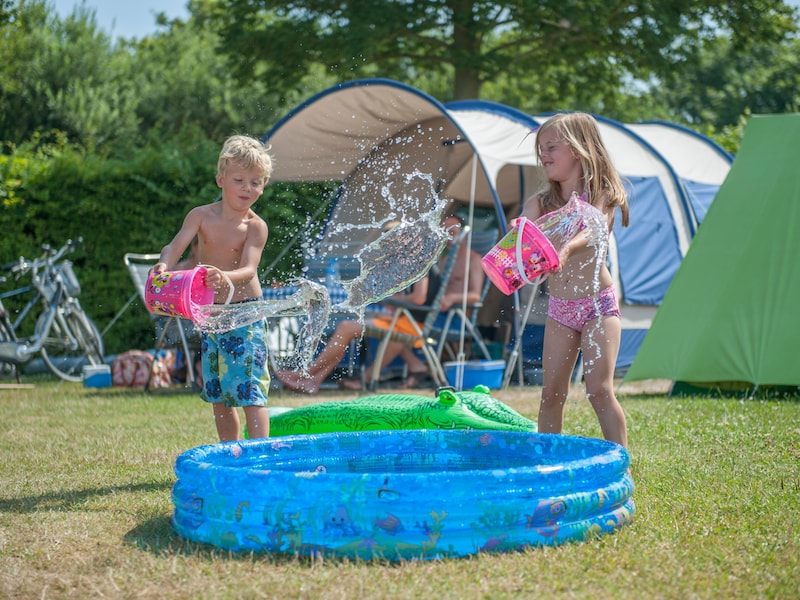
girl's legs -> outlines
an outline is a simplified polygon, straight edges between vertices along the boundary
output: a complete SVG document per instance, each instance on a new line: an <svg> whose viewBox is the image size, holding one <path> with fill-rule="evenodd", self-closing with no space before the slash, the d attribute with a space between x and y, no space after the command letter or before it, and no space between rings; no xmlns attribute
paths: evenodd
<svg viewBox="0 0 800 600"><path fill-rule="evenodd" d="M266 406L257 406L253 405L243 407L246 419L248 435L249 439L261 438L269 436L269 414Z"/></svg>
<svg viewBox="0 0 800 600"><path fill-rule="evenodd" d="M618 317L608 316L587 323L583 331L582 350L584 361L584 374L587 396L598 418L604 438L627 447L627 431L625 415L615 395L613 382L615 366L619 351L621 335L621 322Z"/></svg>
<svg viewBox="0 0 800 600"><path fill-rule="evenodd" d="M541 400L538 416L538 432L543 433L561 433L563 425L563 419L564 407L569 391L570 380L575 366L580 346L580 334L548 317L546 324L543 347L543 384Z"/></svg>
<svg viewBox="0 0 800 600"><path fill-rule="evenodd" d="M240 422L238 414L234 407L228 407L222 402L216 402L212 404L215 423L219 439L222 442L239 439L240 427Z"/></svg>

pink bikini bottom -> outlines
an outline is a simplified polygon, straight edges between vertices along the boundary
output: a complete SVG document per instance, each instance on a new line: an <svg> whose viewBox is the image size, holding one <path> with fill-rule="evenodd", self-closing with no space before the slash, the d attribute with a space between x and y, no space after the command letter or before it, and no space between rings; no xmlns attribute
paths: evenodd
<svg viewBox="0 0 800 600"><path fill-rule="evenodd" d="M591 296L578 299L563 299L550 295L548 307L548 316L557 322L580 333L587 323L601 316L612 316L621 317L618 303L613 285L599 292L597 297Z"/></svg>

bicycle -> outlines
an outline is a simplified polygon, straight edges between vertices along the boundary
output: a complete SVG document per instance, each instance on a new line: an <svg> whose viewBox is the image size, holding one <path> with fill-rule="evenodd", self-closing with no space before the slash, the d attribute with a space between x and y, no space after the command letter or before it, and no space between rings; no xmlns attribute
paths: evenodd
<svg viewBox="0 0 800 600"><path fill-rule="evenodd" d="M48 245L43 245L44 254L31 262L21 256L17 262L2 267L18 279L24 275L31 274L31 284L0 295L0 300L31 291L35 292L13 322L9 313L0 302L0 375L15 373L18 380L20 367L27 365L38 353L51 373L66 381L79 382L82 378L82 368L85 364L94 365L104 364L102 337L97 327L81 307L77 297L80 293L80 284L69 261L62 258L75 249L76 243L69 239L64 246L54 252ZM19 337L22 325L38 305L41 311L36 318L32 336Z"/></svg>

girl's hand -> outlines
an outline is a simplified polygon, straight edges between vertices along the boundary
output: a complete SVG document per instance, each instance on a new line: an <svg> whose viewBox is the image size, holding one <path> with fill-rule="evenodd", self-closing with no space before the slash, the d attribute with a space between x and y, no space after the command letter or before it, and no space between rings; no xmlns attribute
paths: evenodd
<svg viewBox="0 0 800 600"><path fill-rule="evenodd" d="M167 267L166 263L161 262L157 262L151 269L151 273L154 274L158 274L164 272L167 268Z"/></svg>
<svg viewBox="0 0 800 600"><path fill-rule="evenodd" d="M569 258L570 254L570 249L569 244L565 244L561 249L558 254L559 262L558 268L557 268L556 272L562 272L564 264L566 263Z"/></svg>

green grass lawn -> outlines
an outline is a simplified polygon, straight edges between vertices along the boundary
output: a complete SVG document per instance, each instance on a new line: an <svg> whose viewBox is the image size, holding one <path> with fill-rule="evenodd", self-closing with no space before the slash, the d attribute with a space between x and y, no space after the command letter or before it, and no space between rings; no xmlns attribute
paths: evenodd
<svg viewBox="0 0 800 600"><path fill-rule="evenodd" d="M583 543L441 561L392 563L236 555L181 540L169 523L174 459L187 448L217 441L209 407L194 395L179 393L146 394L121 390L85 390L81 385L39 380L32 389L0 389L0 597L7 598L477 598L800 598L800 404L799 400L675 399L657 395L619 395L628 419L636 508L634 523L614 534ZM600 436L596 418L577 388L566 409L565 434ZM539 387L494 392L496 397L535 420ZM352 398L354 394L326 393L316 399L275 392L270 401L277 406L294 406L312 401Z"/></svg>

